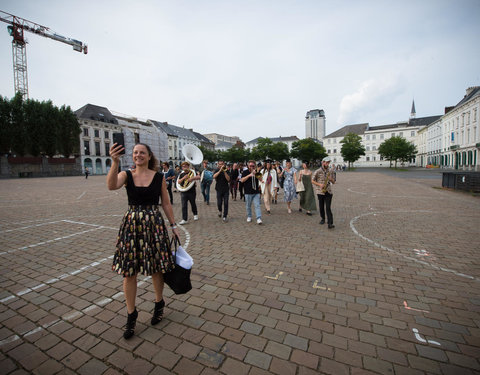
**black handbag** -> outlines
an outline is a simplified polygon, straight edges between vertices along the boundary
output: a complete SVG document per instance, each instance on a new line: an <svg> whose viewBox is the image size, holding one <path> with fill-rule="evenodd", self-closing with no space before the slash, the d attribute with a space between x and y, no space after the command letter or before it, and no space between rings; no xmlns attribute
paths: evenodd
<svg viewBox="0 0 480 375"><path fill-rule="evenodd" d="M171 241L175 247L175 256L174 254L175 267L169 272L163 274L164 281L172 290L176 294L184 294L191 290L192 288L191 280L190 279L191 269L186 269L177 264L176 256L177 244L180 244L179 240L176 238Z"/></svg>

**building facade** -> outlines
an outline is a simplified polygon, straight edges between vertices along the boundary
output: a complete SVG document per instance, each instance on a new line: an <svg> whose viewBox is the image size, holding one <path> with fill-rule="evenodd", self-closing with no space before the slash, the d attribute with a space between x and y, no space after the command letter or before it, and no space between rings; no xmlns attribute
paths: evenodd
<svg viewBox="0 0 480 375"><path fill-rule="evenodd" d="M418 132L429 125L436 122L441 116L438 115L419 118L411 117L409 121L401 122L394 124L375 126L371 126L367 123L362 124L348 125L325 137L323 143L328 155L332 158L332 163L337 164L346 164L341 154L342 141L345 135L349 133L360 135L362 144L365 148L365 155L360 157L360 159L353 164L358 167L388 167L391 163L383 159L378 152L379 145L391 137L398 136L402 137L407 141L417 145L418 137ZM415 166L417 162L416 158L402 165L406 166Z"/></svg>
<svg viewBox="0 0 480 375"><path fill-rule="evenodd" d="M324 111L325 110L315 109L307 112L305 118L305 130L306 138L312 138L321 141L325 137L326 133L326 119Z"/></svg>
<svg viewBox="0 0 480 375"><path fill-rule="evenodd" d="M220 143L221 142L225 142L231 144L232 146L236 144L237 142L242 140L239 137L235 136L228 136L216 133L209 133L205 134L202 134L216 145Z"/></svg>
<svg viewBox="0 0 480 375"><path fill-rule="evenodd" d="M76 115L80 124L81 130L79 137L81 166L84 172L86 167L91 174L106 174L111 165L111 159L109 155L109 150L113 141L112 134L116 132L122 132L122 128L118 123L118 121L107 108L90 104L87 104L74 112Z"/></svg>
<svg viewBox="0 0 480 375"><path fill-rule="evenodd" d="M438 152L428 156L438 156L435 160L439 166L447 168L474 170L480 170L479 152L480 146L479 115L480 113L480 86L468 88L463 99L443 116L438 131L442 141Z"/></svg>

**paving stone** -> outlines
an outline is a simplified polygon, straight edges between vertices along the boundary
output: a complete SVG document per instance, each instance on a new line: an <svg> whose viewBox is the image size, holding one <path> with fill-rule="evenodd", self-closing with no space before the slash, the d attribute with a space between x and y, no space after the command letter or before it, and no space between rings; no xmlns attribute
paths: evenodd
<svg viewBox="0 0 480 375"><path fill-rule="evenodd" d="M259 367L266 370L269 368L272 358L270 355L254 350L249 350L246 356L244 361L249 364Z"/></svg>

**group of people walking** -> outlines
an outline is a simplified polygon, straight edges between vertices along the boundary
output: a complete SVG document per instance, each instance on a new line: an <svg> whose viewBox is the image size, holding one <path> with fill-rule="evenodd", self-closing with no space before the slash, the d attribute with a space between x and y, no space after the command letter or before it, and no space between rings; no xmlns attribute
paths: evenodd
<svg viewBox="0 0 480 375"><path fill-rule="evenodd" d="M215 170L211 169L207 160L203 161L200 173L195 172L186 161L181 164L181 171L176 174L166 162L162 164L163 174L157 171L158 162L148 145L140 143L135 145L133 151L134 169L119 172L119 160L124 148L116 143L109 149L113 164L107 176L107 186L109 190L115 190L125 187L128 199L128 208L123 217L119 231L113 260L112 269L123 277L123 286L127 310L127 321L124 332L125 340L133 336L138 314L136 307L137 275L141 274L151 276L155 292L155 298L151 324L155 325L162 320L165 303L163 297L164 282L163 274L172 270L175 266L172 254L172 242L160 209L161 207L168 220L173 239L179 240L179 233L172 207L173 201L172 186L177 186L181 192L182 220L177 224L182 225L188 223L188 205L190 204L194 222L199 219L196 201L196 183L200 183L202 195L206 204L210 204L210 186L215 181L218 217L228 223L229 199L237 200L237 191L245 202L247 223L255 219L257 224L262 224L261 196L262 197L267 215L271 215L271 204L277 204L279 189L284 189L284 200L287 204L287 213L292 214L292 202L300 195L300 211L305 211L308 216L316 209L315 193L318 197L321 219L320 224L327 222L329 229L334 228L331 207L333 193L332 186L336 181L335 171L329 168L330 158L323 158L321 167L312 173L307 162L303 162L301 171L294 168L290 160L286 161L285 167L266 159L263 165L251 160L245 164L234 164L228 165L222 160L218 161Z"/></svg>

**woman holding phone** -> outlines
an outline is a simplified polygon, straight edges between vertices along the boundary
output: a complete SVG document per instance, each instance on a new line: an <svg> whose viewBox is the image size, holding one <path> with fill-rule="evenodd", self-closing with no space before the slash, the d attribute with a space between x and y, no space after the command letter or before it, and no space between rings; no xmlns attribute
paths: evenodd
<svg viewBox="0 0 480 375"><path fill-rule="evenodd" d="M138 314L135 303L137 288L137 274L151 275L156 297L154 311L150 324L154 325L162 320L165 303L163 299L163 291L164 287L163 274L174 268L174 262L171 251L168 231L160 210L162 208L169 222L174 236L179 237L179 233L175 221L172 208L163 175L158 172L158 162L148 145L140 143L135 145L133 149L133 161L136 169L118 172L120 155L124 152L124 146L114 143L110 150L112 165L107 176L107 186L109 190L116 190L125 187L127 192L129 206L123 218L118 234L112 269L123 277L123 288L125 296L128 315L123 337L127 339L133 336ZM161 206L158 204L161 197Z"/></svg>

